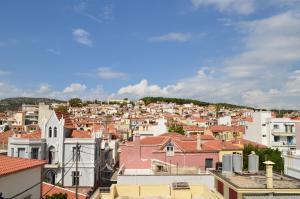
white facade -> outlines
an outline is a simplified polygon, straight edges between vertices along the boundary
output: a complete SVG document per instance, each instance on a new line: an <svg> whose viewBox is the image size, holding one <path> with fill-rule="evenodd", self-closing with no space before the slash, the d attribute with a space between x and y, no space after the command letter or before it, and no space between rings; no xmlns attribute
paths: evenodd
<svg viewBox="0 0 300 199"><path fill-rule="evenodd" d="M265 145L274 149L277 149L285 153L290 150L295 150L296 146L296 142L295 135L296 135L295 124L299 123L300 121L294 120L289 119L291 118L272 118L271 112L265 111L260 112L253 112L253 122L248 122L244 138L261 144Z"/></svg>
<svg viewBox="0 0 300 199"><path fill-rule="evenodd" d="M222 125L231 126L231 116L225 116L223 117L219 117L218 120L218 125Z"/></svg>
<svg viewBox="0 0 300 199"><path fill-rule="evenodd" d="M166 120L164 118L160 118L156 120L157 124L152 125L148 125L144 126L142 125L138 126L138 130L136 130L135 129L134 134L138 134L142 137L151 136L158 136L164 133L168 132L168 130L166 124Z"/></svg>
<svg viewBox="0 0 300 199"><path fill-rule="evenodd" d="M22 194L14 198L17 199L36 199L41 197L42 190L41 189L41 185L37 183L41 182L41 178L42 168L41 166L33 168L29 169L28 169L0 177L0 192L4 193L3 194L2 197L6 198L10 198L14 196L22 191L27 189L32 186L38 184L38 185L29 190Z"/></svg>
<svg viewBox="0 0 300 199"><path fill-rule="evenodd" d="M290 152L284 155L283 154L284 160L284 174L295 178L300 179L300 135L298 132L296 135L296 141L297 139L296 146L296 151L293 153ZM295 126L297 133L299 128L300 130L300 123L297 123Z"/></svg>
<svg viewBox="0 0 300 199"><path fill-rule="evenodd" d="M59 183L63 186L68 187L74 186L77 182L80 187L93 187L100 182L101 152L101 141L99 133L93 133L91 138L70 138L73 129L67 128L65 126L65 119L57 117L56 113L52 110L50 117L42 123L41 135L41 139L10 138L9 141L9 148L8 155L16 157L32 158L32 154L31 152L33 148L38 148L39 152L38 159L44 159L49 162L44 167L44 175L47 181L53 184ZM77 143L80 147L78 163L78 172L75 174L76 150ZM79 179L75 178L79 173Z"/></svg>
<svg viewBox="0 0 300 199"><path fill-rule="evenodd" d="M45 152L46 140L44 139L34 139L14 137L10 137L8 143L8 148L7 155L12 157L16 157L34 159L38 159L42 160L45 159Z"/></svg>

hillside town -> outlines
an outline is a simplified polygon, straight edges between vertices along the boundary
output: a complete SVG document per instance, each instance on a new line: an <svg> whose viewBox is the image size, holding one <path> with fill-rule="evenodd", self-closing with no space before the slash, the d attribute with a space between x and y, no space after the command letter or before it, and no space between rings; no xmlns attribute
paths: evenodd
<svg viewBox="0 0 300 199"><path fill-rule="evenodd" d="M130 99L88 102L76 98L62 103L23 104L16 111L8 110L0 113L0 198L22 198L30 199L43 198L61 194L71 199L86 198L104 199L125 198L160 198L189 199L194 198L245 199L273 197L280 198L300 198L300 113L296 111L279 115L277 111L259 110L248 107L229 107L211 104L202 106L191 103L182 103L155 101L146 103L142 100L131 101Z"/></svg>

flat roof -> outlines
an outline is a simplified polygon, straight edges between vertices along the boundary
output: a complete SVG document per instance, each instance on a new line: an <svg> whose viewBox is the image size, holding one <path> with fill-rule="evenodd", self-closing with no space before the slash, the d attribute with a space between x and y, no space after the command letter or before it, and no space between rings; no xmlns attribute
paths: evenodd
<svg viewBox="0 0 300 199"><path fill-rule="evenodd" d="M235 173L230 174L217 171L211 171L211 173L218 177L219 177L237 188L244 189L265 189L267 188L266 183L266 176L264 171L262 171L256 174L252 174L242 173L241 174ZM278 173L273 173L273 188L276 189L300 189L300 180L288 176L277 174Z"/></svg>

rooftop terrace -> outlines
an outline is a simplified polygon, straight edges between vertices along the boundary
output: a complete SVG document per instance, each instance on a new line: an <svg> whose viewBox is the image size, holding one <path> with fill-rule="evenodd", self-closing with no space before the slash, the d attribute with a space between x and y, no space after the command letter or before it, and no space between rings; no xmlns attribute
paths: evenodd
<svg viewBox="0 0 300 199"><path fill-rule="evenodd" d="M240 174L236 173L228 174L217 171L211 171L214 175L221 178L225 180L237 188L246 189L265 189L267 188L266 183L267 182L265 172L260 172L256 174ZM273 185L274 189L300 189L300 180L298 180L294 178L283 175L277 174L278 173L273 173Z"/></svg>

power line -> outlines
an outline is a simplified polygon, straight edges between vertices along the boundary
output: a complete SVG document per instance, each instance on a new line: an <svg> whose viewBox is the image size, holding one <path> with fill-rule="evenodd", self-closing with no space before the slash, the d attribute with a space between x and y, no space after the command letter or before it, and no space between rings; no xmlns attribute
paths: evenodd
<svg viewBox="0 0 300 199"><path fill-rule="evenodd" d="M80 151L80 153L89 154L90 155L94 155L94 154L83 151Z"/></svg>
<svg viewBox="0 0 300 199"><path fill-rule="evenodd" d="M73 163L69 169L68 170L57 183L61 182L62 180L65 176L72 168L75 162L73 162ZM54 186L52 187L44 194L43 195L40 199L44 199L42 198L47 195L52 189L56 187L56 185L52 185Z"/></svg>
<svg viewBox="0 0 300 199"><path fill-rule="evenodd" d="M81 145L78 144L78 141L76 144L76 176L77 174L76 178L75 189L76 199L78 199L78 190L79 178L78 174L79 176L78 171L78 161L80 153L80 149Z"/></svg>
<svg viewBox="0 0 300 199"><path fill-rule="evenodd" d="M42 183L44 182L42 181L40 182L39 182L30 187L26 189L21 192L20 192L17 194L9 198L6 199L13 199L17 197L31 189L41 184ZM72 159L72 158L66 163L67 165ZM72 164L71 168L73 166Z"/></svg>
<svg viewBox="0 0 300 199"><path fill-rule="evenodd" d="M43 182L39 182L37 183L23 191L17 194L12 197L6 199L12 199L17 197L31 189L41 184Z"/></svg>

